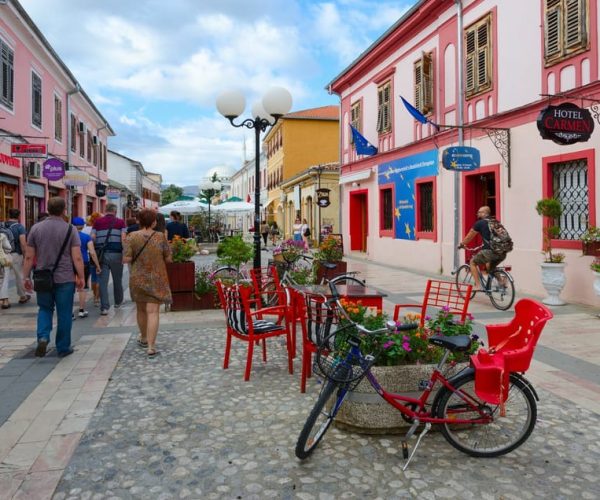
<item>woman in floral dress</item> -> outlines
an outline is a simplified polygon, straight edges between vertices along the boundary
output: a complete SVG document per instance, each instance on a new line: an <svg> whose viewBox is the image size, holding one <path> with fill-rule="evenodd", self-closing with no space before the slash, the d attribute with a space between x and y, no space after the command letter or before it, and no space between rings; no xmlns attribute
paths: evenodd
<svg viewBox="0 0 600 500"><path fill-rule="evenodd" d="M155 345L159 324L159 309L161 304L171 302L171 292L169 288L166 264L172 262L171 250L164 233L154 231L156 224L156 211L149 209L143 209L138 213L140 230L132 233L128 237L125 253L123 262L131 264L129 287L132 300L136 303L138 325L140 332L137 343L142 347L146 347L148 356L155 356L158 352Z"/></svg>

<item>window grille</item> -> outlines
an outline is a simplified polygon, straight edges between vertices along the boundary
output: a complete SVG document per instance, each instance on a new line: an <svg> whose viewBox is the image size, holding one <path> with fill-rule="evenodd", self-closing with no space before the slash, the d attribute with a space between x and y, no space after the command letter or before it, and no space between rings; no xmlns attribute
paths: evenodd
<svg viewBox="0 0 600 500"><path fill-rule="evenodd" d="M2 70L2 81L0 99L0 103L11 110L13 109L14 101L14 51L11 50L9 46L0 40L0 58Z"/></svg>
<svg viewBox="0 0 600 500"><path fill-rule="evenodd" d="M418 231L423 232L433 232L434 228L433 182L426 182L418 185L419 193L419 208L418 206L419 214L419 226Z"/></svg>
<svg viewBox="0 0 600 500"><path fill-rule="evenodd" d="M588 180L588 168L586 159L552 164L553 196L560 202L563 208L563 212L558 222L560 230L558 238L564 240L579 240L587 228L589 217Z"/></svg>
<svg viewBox="0 0 600 500"><path fill-rule="evenodd" d="M42 82L40 77L36 74L32 72L32 124L40 128L41 128L42 124Z"/></svg>
<svg viewBox="0 0 600 500"><path fill-rule="evenodd" d="M381 211L382 215L381 226L381 230L393 230L393 214L394 206L391 187L380 191L381 195Z"/></svg>

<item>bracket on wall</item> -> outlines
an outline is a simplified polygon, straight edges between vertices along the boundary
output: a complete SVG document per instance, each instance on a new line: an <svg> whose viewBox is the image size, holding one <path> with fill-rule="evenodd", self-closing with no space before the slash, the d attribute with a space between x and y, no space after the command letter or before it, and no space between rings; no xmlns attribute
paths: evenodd
<svg viewBox="0 0 600 500"><path fill-rule="evenodd" d="M580 100L583 108L583 101L587 101L592 103L590 106L591 113L593 117L598 123L600 126L600 99L583 95L572 94L565 92L566 93L554 94L540 94L541 97L545 97L549 99L553 98L572 99L576 99Z"/></svg>

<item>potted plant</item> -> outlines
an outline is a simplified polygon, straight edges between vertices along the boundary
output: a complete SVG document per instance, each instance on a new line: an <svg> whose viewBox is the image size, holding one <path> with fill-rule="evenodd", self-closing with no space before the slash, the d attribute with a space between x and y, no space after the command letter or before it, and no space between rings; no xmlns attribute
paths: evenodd
<svg viewBox="0 0 600 500"><path fill-rule="evenodd" d="M584 255L600 256L600 227L594 226L589 226L585 233L582 235L581 239L583 244L582 249Z"/></svg>
<svg viewBox="0 0 600 500"><path fill-rule="evenodd" d="M172 259L172 263L167 264L167 271L169 280L169 284L172 292L193 292L195 281L195 265L191 258L197 253L197 247L194 239L185 239L175 235L171 243Z"/></svg>
<svg viewBox="0 0 600 500"><path fill-rule="evenodd" d="M317 251L314 256L316 268L316 281L321 282L323 278L330 279L336 276L347 272L347 263L342 260L343 256L343 249L341 241L333 236L329 235L320 244ZM336 268L330 269L318 264L322 262L336 264Z"/></svg>
<svg viewBox="0 0 600 500"><path fill-rule="evenodd" d="M594 278L594 282L593 287L596 295L600 296L600 257L596 257L590 265L590 270L591 268Z"/></svg>
<svg viewBox="0 0 600 500"><path fill-rule="evenodd" d="M219 300L216 286L212 278L212 269L207 266L203 266L196 271L194 293L197 309L214 309L219 307Z"/></svg>
<svg viewBox="0 0 600 500"><path fill-rule="evenodd" d="M282 260L288 263L288 264L292 264L297 261L300 256L306 252L304 242L290 239L284 241L279 245L273 249L274 260Z"/></svg>
<svg viewBox="0 0 600 500"><path fill-rule="evenodd" d="M544 261L541 265L542 269L542 283L548 294L548 296L542 302L548 305L563 305L566 303L558 296L566 283L564 268L566 266L564 253L553 253L552 248L552 240L558 236L560 231L559 227L555 225L556 220L561 216L563 209L559 201L554 198L545 198L538 201L536 205L536 210L539 215L544 217L543 240L543 252L545 257Z"/></svg>
<svg viewBox="0 0 600 500"><path fill-rule="evenodd" d="M449 336L466 334L472 337L471 347L467 353L453 355L449 360L448 369L456 370L476 352L482 344L477 335L472 335L472 317L469 315L464 323L456 320L447 308L441 308L435 318L426 317L425 326L421 328L416 326L421 318L419 314L406 314L401 323L415 323L415 329L396 333L385 332L378 335L361 336L361 350L375 355L375 364L371 369L383 386L395 393L408 394L417 397L421 389L419 385L420 381L428 379L434 364L438 363L445 350L428 343L429 336L440 334ZM363 380L348 396L336 419L343 428L363 433L379 433L404 432L407 425L400 413L380 398L367 380ZM355 304L343 300L342 304L351 318L371 329L383 328L387 319L385 314L370 314L368 310L359 303Z"/></svg>
<svg viewBox="0 0 600 500"><path fill-rule="evenodd" d="M251 260L254 254L253 245L244 241L242 235L237 235L235 236L227 237L218 245L217 250L218 263L222 265L232 266L236 269L239 276L240 266L243 264Z"/></svg>

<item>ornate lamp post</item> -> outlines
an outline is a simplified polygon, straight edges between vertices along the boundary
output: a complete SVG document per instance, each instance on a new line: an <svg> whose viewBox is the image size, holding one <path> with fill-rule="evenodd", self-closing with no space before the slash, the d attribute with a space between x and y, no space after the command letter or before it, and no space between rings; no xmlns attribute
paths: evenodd
<svg viewBox="0 0 600 500"><path fill-rule="evenodd" d="M215 173L212 179L207 179L199 184L199 189L201 194L204 199L206 199L208 206L208 221L207 225L209 236L209 240L212 241L211 224L210 210L212 199L214 196L221 192L221 184L218 180Z"/></svg>
<svg viewBox="0 0 600 500"><path fill-rule="evenodd" d="M286 89L279 87L274 87L264 95L261 102L256 102L252 107L252 118L248 118L237 124L233 121L242 114L245 108L245 99L242 93L238 91L226 91L219 95L216 102L218 111L229 120L234 127L244 127L255 130L255 195L254 200L255 204L254 217L254 268L260 268L261 260L260 225L260 133L265 131L268 126L272 126L285 114L291 109L292 97Z"/></svg>

